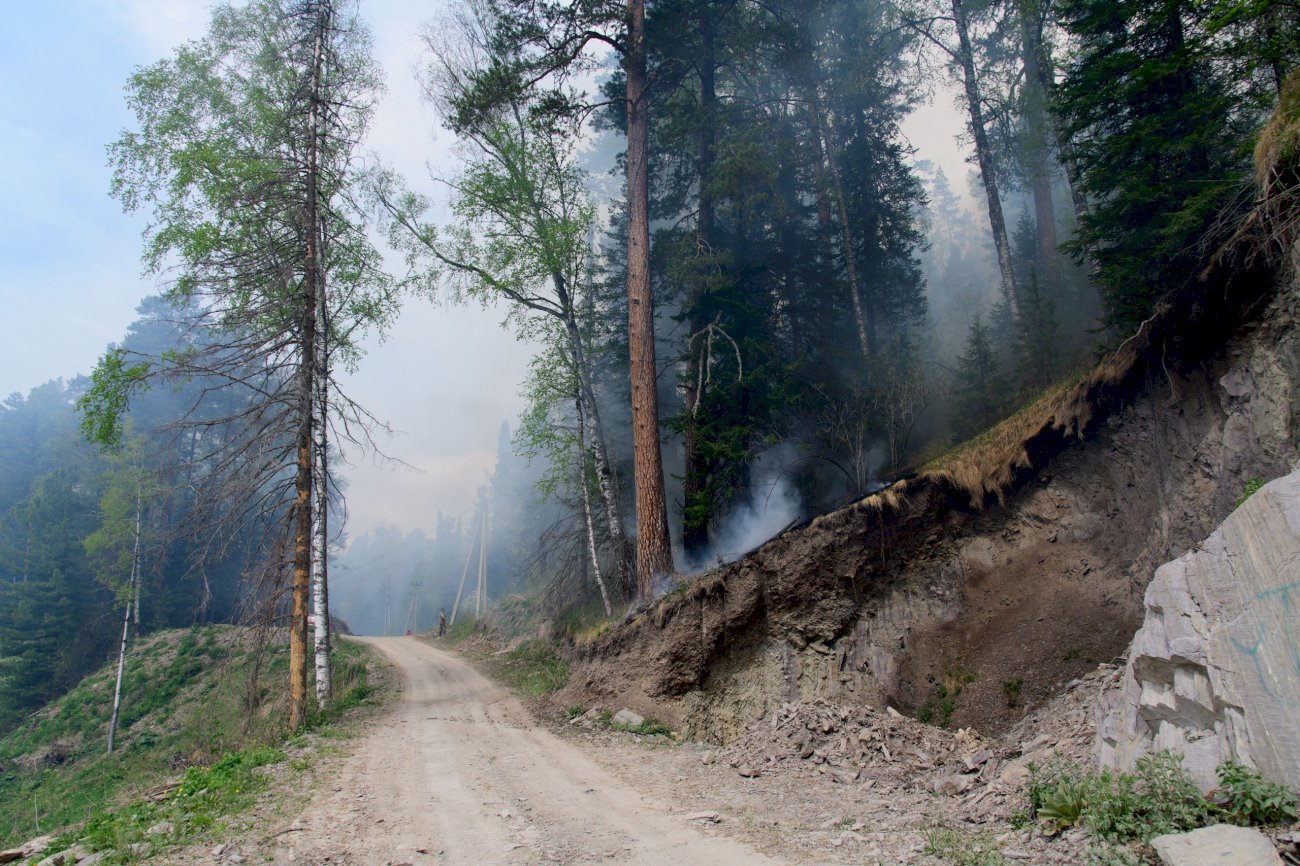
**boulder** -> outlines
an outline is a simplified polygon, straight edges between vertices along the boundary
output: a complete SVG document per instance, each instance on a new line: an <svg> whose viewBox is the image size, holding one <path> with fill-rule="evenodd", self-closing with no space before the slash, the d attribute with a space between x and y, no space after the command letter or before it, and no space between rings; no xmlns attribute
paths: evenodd
<svg viewBox="0 0 1300 866"><path fill-rule="evenodd" d="M1283 866L1282 861L1269 839L1256 830L1230 825L1216 825L1185 833L1164 835L1155 838L1150 842L1164 866Z"/></svg>
<svg viewBox="0 0 1300 866"><path fill-rule="evenodd" d="M1098 757L1103 765L1128 769L1145 753L1167 749L1177 752L1204 791L1216 786L1215 767L1228 759L1252 767L1267 778L1300 790L1300 727L1293 723L1300 706L1300 473L1300 468L1256 491L1197 548L1158 569L1145 595L1145 621L1133 640L1121 688L1104 696L1098 728Z"/></svg>
<svg viewBox="0 0 1300 866"><path fill-rule="evenodd" d="M644 722L644 717L627 708L622 708L612 718L612 723L626 725L630 727L640 727Z"/></svg>

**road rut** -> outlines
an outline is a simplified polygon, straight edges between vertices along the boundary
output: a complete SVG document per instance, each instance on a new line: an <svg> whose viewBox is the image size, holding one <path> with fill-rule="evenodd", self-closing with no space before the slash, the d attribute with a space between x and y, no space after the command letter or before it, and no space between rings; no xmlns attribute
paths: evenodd
<svg viewBox="0 0 1300 866"><path fill-rule="evenodd" d="M459 659L415 638L360 638L386 656L400 671L405 685L397 708L377 721L343 763L336 778L276 841L276 860L316 864L539 864L596 862L714 866L778 863L729 838L709 835L596 764L575 747L534 723L518 699Z"/></svg>

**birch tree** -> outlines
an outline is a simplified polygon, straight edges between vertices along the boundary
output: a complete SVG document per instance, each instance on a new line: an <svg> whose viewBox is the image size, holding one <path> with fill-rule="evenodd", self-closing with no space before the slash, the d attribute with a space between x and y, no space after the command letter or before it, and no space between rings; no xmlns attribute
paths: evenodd
<svg viewBox="0 0 1300 866"><path fill-rule="evenodd" d="M202 435L211 520L287 532L291 554L289 725L296 728L305 720L308 660L307 623L314 556L323 565L327 549L319 516L326 506L328 431L368 444L375 419L338 389L333 366L358 363L357 336L369 327L382 327L395 310L395 291L366 235L365 213L352 201L353 151L364 136L380 86L365 28L350 9L332 0L254 0L244 7L216 6L207 37L178 48L171 58L137 71L128 85L128 101L139 123L110 146L114 194L128 211L147 210L144 263L173 301L197 308L189 326L219 336L196 348L149 358L113 351L101 361L82 406L88 435L111 444L133 393L161 378L202 376L216 382L204 395L229 387L255 395L248 407L204 426L223 425L227 434L214 443ZM317 620L323 633L328 613Z"/></svg>
<svg viewBox="0 0 1300 866"><path fill-rule="evenodd" d="M490 46L491 22L467 10L460 18L425 36L433 59L423 79L427 97L466 146L466 163L453 185L454 226L441 230L426 218L430 202L423 196L397 190L395 179L382 176L376 186L379 200L390 216L390 241L405 253L415 281L427 294L446 286L456 299L507 300L510 318L521 337L559 339L563 345L591 449L604 520L618 571L625 580L632 569L619 492L593 377L591 339L581 319L582 302L591 288L591 240L597 213L587 193L585 173L578 167L574 152L581 125L573 119L539 115L537 109L545 94L521 92L487 109L475 104L475 84L500 63ZM548 322L559 328L552 334Z"/></svg>
<svg viewBox="0 0 1300 866"><path fill-rule="evenodd" d="M114 455L112 468L106 473L106 486L100 501L100 527L83 541L87 556L99 579L110 591L122 610L122 623L112 707L106 747L110 755L113 751L132 626L138 635L141 623L141 602L144 578L143 569L146 523L146 507L151 505L158 492L156 479L145 465L143 440L134 437Z"/></svg>

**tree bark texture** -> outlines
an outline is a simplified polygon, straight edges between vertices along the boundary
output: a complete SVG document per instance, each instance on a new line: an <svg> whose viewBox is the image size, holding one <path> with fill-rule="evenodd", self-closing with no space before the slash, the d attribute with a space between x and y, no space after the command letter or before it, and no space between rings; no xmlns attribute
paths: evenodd
<svg viewBox="0 0 1300 866"><path fill-rule="evenodd" d="M985 127L980 89L975 69L973 49L970 41L968 20L962 0L951 0L953 18L959 42L957 59L962 69L964 86L977 158L988 204L989 219L1001 277L1001 288L1014 322L1018 323L1020 319L1019 298L1012 263L1007 232L999 194L991 147Z"/></svg>
<svg viewBox="0 0 1300 866"><path fill-rule="evenodd" d="M302 307L300 316L299 367L299 395L294 517L294 556L292 574L290 624L290 675L289 728L296 731L305 721L308 661L307 640L307 619L312 580L313 510L313 490L316 471L314 456L314 426L317 388L315 380L316 366L317 288L320 277L318 182L317 96L323 19L317 17L309 100L308 135L306 145L305 197L301 228L304 245Z"/></svg>
<svg viewBox="0 0 1300 866"><path fill-rule="evenodd" d="M653 307L649 274L648 182L648 96L646 89L645 0L628 0L628 41L625 59L627 78L627 180L628 216L627 278L629 326L628 335L631 377L635 496L637 524L637 561L638 602L648 605L659 585L674 572L668 527L658 420Z"/></svg>
<svg viewBox="0 0 1300 866"><path fill-rule="evenodd" d="M315 296L315 337L313 360L316 390L314 432L316 478L314 483L315 517L312 558L312 590L314 629L315 694L318 706L323 709L330 700L332 689L328 600L328 465L329 359L326 280L324 270L318 263L312 288ZM309 120L310 166L314 173L318 161L325 39L331 20L330 2L323 2L319 10L313 50L312 85ZM313 224L319 258L323 257L325 232L318 211Z"/></svg>
<svg viewBox="0 0 1300 866"><path fill-rule="evenodd" d="M586 415L597 480L611 545L615 554L620 580L625 589L630 587L634 566L623 520L617 481L608 454L607 441L592 385L590 364L572 303L568 303L565 325L574 361L581 406ZM555 275L557 285L561 284L562 277Z"/></svg>
<svg viewBox="0 0 1300 866"><path fill-rule="evenodd" d="M856 253L849 224L845 192L835 156L833 144L823 122L819 95L814 81L808 84L808 102L813 136L822 152L831 181L831 187L840 224L840 242L849 284L850 296L860 348L865 359L871 359L874 354L874 323L869 323L864 307L859 281Z"/></svg>
<svg viewBox="0 0 1300 866"><path fill-rule="evenodd" d="M587 440L586 419L583 407L583 401L579 393L575 401L578 423L579 494L582 504L588 551L593 571L594 578L601 596L605 616L612 616L612 608L608 591L601 571L597 549L587 473Z"/></svg>
<svg viewBox="0 0 1300 866"><path fill-rule="evenodd" d="M1028 0L1020 0L1018 9L1025 76L1026 111L1029 128L1028 155L1040 260L1043 264L1043 283L1054 298L1062 297L1063 284L1052 192L1052 129L1048 112L1043 65L1042 42L1037 4Z"/></svg>

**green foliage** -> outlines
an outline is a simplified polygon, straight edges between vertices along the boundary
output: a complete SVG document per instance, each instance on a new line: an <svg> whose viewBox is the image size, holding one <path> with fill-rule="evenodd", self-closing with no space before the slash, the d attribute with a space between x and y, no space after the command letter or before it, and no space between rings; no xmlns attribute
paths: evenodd
<svg viewBox="0 0 1300 866"><path fill-rule="evenodd" d="M142 362L129 363L126 349L119 347L109 349L101 359L90 377L91 387L76 400L76 409L81 415L81 430L87 440L107 448L116 448L121 442L123 417L128 409L132 396L148 388L149 363Z"/></svg>
<svg viewBox="0 0 1300 866"><path fill-rule="evenodd" d="M69 844L80 842L92 851L110 851L107 863L129 863L150 860L169 847L211 837L222 828L222 819L249 807L266 784L266 778L259 768L285 760L284 752L264 746L256 746L225 755L209 767L192 767L186 770L174 792L161 802L137 801L124 807L94 814L82 830L66 835L61 841ZM160 827L168 828L160 832L147 832Z"/></svg>
<svg viewBox="0 0 1300 866"><path fill-rule="evenodd" d="M252 653L229 628L206 627L145 637L134 652L124 690L118 749L111 755L104 754L104 738L112 697L114 666L109 664L0 741L0 847L94 816L93 832L100 843L112 846L165 819L185 833L219 825L221 815L243 807L260 784L254 771L269 753L260 747L275 740L283 728L280 710L273 703L269 715L249 708L266 697L266 682L284 674L287 652L277 646L263 665L261 691L251 695L248 690ZM376 700L365 673L373 652L361 644L341 641L334 647L335 704L312 718L311 727L317 736L329 734L326 725L347 708ZM191 766L182 787L165 802L112 809L124 794L174 779L177 767ZM143 840L161 845L176 838Z"/></svg>
<svg viewBox="0 0 1300 866"><path fill-rule="evenodd" d="M567 684L569 673L568 665L556 652L553 646L540 640L531 640L523 643L506 654L500 670L502 678L528 696L537 696L557 690Z"/></svg>
<svg viewBox="0 0 1300 866"><path fill-rule="evenodd" d="M1261 81L1235 77L1222 54L1228 45L1210 30L1209 4L1160 0L1068 0L1058 6L1061 22L1074 46L1054 105L1072 148L1076 185L1090 197L1091 211L1083 217L1073 250L1087 253L1098 266L1112 324L1128 329L1147 317L1157 297L1191 282L1204 259L1203 245L1214 224L1243 187L1254 133L1263 119Z"/></svg>
<svg viewBox="0 0 1300 866"><path fill-rule="evenodd" d="M989 331L981 316L977 315L971 322L964 353L959 357L956 378L955 411L954 428L958 436L964 438L987 430L999 419L1006 404L1006 386L999 372L997 359Z"/></svg>
<svg viewBox="0 0 1300 866"><path fill-rule="evenodd" d="M943 675L942 681L936 684L917 711L917 718L924 723L945 727L950 724L956 709L956 702L966 686L975 681L975 674L959 665Z"/></svg>
<svg viewBox="0 0 1300 866"><path fill-rule="evenodd" d="M1227 762L1216 768L1219 787L1214 793L1214 803L1226 821L1245 826L1282 824L1295 821L1300 817L1297 813L1298 798L1284 786L1264 779L1254 770L1234 762Z"/></svg>
<svg viewBox="0 0 1300 866"><path fill-rule="evenodd" d="M1205 825L1212 813L1195 782L1183 766L1181 757L1165 751L1142 756L1132 774L1103 770L1098 773L1088 773L1071 764L1056 761L1044 768L1031 767L1029 787L1031 804L1038 819L1054 831L1082 824L1098 838L1118 842L1146 842L1158 835L1186 831Z"/></svg>
<svg viewBox="0 0 1300 866"><path fill-rule="evenodd" d="M1242 494L1237 498L1234 507L1239 507L1248 499L1262 488L1265 484L1264 480L1258 477L1251 477L1244 482Z"/></svg>
<svg viewBox="0 0 1300 866"><path fill-rule="evenodd" d="M1006 866L1009 862L1001 853L996 841L990 833L973 834L946 828L931 828L924 831L925 841L924 854L938 858L944 863L954 866Z"/></svg>
<svg viewBox="0 0 1300 866"><path fill-rule="evenodd" d="M1023 687L1024 679L1018 677L1009 679L1003 681L1002 687L1007 699L1008 705L1013 706L1017 703Z"/></svg>

